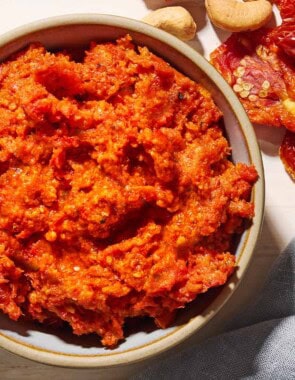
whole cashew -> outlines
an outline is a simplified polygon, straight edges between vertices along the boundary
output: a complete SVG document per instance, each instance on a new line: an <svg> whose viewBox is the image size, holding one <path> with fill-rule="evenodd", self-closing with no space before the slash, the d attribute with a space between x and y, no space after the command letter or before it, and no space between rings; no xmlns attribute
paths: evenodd
<svg viewBox="0 0 295 380"><path fill-rule="evenodd" d="M270 2L266 0L257 0L245 2L240 2L236 0L204 0L208 15L213 24L220 28L231 32L235 32L258 29L267 23L270 19L272 15L272 6Z"/></svg>
<svg viewBox="0 0 295 380"><path fill-rule="evenodd" d="M168 7L157 9L146 16L141 20L146 23L168 32L185 41L190 40L194 38L196 33L196 24L190 13L184 8L180 6L174 6L172 7Z"/></svg>

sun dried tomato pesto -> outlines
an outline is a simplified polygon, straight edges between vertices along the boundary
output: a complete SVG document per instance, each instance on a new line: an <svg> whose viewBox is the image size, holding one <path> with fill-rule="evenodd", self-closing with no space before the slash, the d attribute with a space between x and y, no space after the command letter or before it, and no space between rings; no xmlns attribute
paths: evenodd
<svg viewBox="0 0 295 380"><path fill-rule="evenodd" d="M90 45L82 62L77 62L66 52L52 54L36 43L0 65L0 309L15 321L22 315L40 322L64 321L70 324L75 334L97 333L105 346L114 346L123 336L123 327L126 317L151 316L161 328L171 322L174 312L210 288L224 284L235 268L235 257L230 252L233 235L243 230L243 220L253 217L253 204L249 202L252 185L257 179L255 168L240 164L235 165L229 160L230 148L220 125L222 116L207 90L175 70L167 63L144 47L135 46L128 35L116 42Z"/></svg>

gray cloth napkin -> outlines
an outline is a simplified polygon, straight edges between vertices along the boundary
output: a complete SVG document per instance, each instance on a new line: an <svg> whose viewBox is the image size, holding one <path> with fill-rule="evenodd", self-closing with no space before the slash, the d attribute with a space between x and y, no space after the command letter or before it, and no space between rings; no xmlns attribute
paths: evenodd
<svg viewBox="0 0 295 380"><path fill-rule="evenodd" d="M284 380L295 379L295 238L275 263L262 292L257 302L233 321L232 330L182 351L146 369L132 378L136 380L151 380L156 379L183 380L198 379L202 380L213 379L219 380L246 379L263 379Z"/></svg>

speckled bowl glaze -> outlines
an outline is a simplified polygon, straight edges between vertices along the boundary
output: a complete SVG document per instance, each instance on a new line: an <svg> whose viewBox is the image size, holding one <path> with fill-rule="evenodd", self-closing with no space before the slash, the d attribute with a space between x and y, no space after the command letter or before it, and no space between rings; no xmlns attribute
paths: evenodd
<svg viewBox="0 0 295 380"><path fill-rule="evenodd" d="M0 61L32 42L41 41L49 50L67 46L87 46L90 41L100 41L113 40L127 33L131 35L136 43L147 46L193 80L201 82L212 94L217 104L223 112L226 131L232 150L233 162L243 162L256 165L260 178L254 187L252 196L255 206L255 216L252 223L237 243L236 252L238 263L238 268L235 274L225 286L209 296L201 296L199 301L193 303L180 312L174 325L164 330L145 325L133 327L127 331L126 339L116 349L110 350L101 346L97 337L89 336L76 337L69 331L58 331L23 321L13 322L0 313L0 347L30 359L44 363L59 366L88 368L92 367L103 368L137 362L149 358L173 347L193 334L197 334L212 317L218 318L218 311L222 308L226 308L226 303L240 282L252 256L262 223L264 203L264 183L263 168L259 149L253 129L242 106L229 86L211 65L199 54L187 45L171 35L140 22L115 16L79 14L81 15L62 16L39 21L24 26L0 36Z"/></svg>

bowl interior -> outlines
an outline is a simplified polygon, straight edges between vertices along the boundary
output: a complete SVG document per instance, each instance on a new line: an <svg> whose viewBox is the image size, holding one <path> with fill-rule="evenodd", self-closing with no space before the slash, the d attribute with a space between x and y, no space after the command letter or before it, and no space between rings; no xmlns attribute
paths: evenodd
<svg viewBox="0 0 295 380"><path fill-rule="evenodd" d="M226 132L232 148L232 158L234 162L243 162L256 165L260 178L254 188L253 199L255 203L256 213L253 223L238 241L236 253L240 267L223 289L211 290L207 296L200 296L198 300L181 312L173 326L164 330L157 329L148 321L128 323L126 340L113 350L107 349L101 346L96 336L75 337L70 331L58 331L27 322L13 322L0 313L0 345L21 355L47 363L72 366L108 366L138 360L164 350L201 328L220 308L230 296L240 281L252 254L261 224L263 205L263 170L259 151L253 130L242 107L229 87L211 65L197 53L176 38L139 22L111 16L79 15L76 16L53 18L25 26L9 33L0 38L0 61L4 60L13 53L25 47L31 42L39 41L49 49L56 49L62 47L87 47L90 41L109 41L129 33L137 44L147 46L155 53L169 62L180 71L194 80L203 84L212 94L215 101L223 112ZM76 360L79 355L79 364Z"/></svg>

